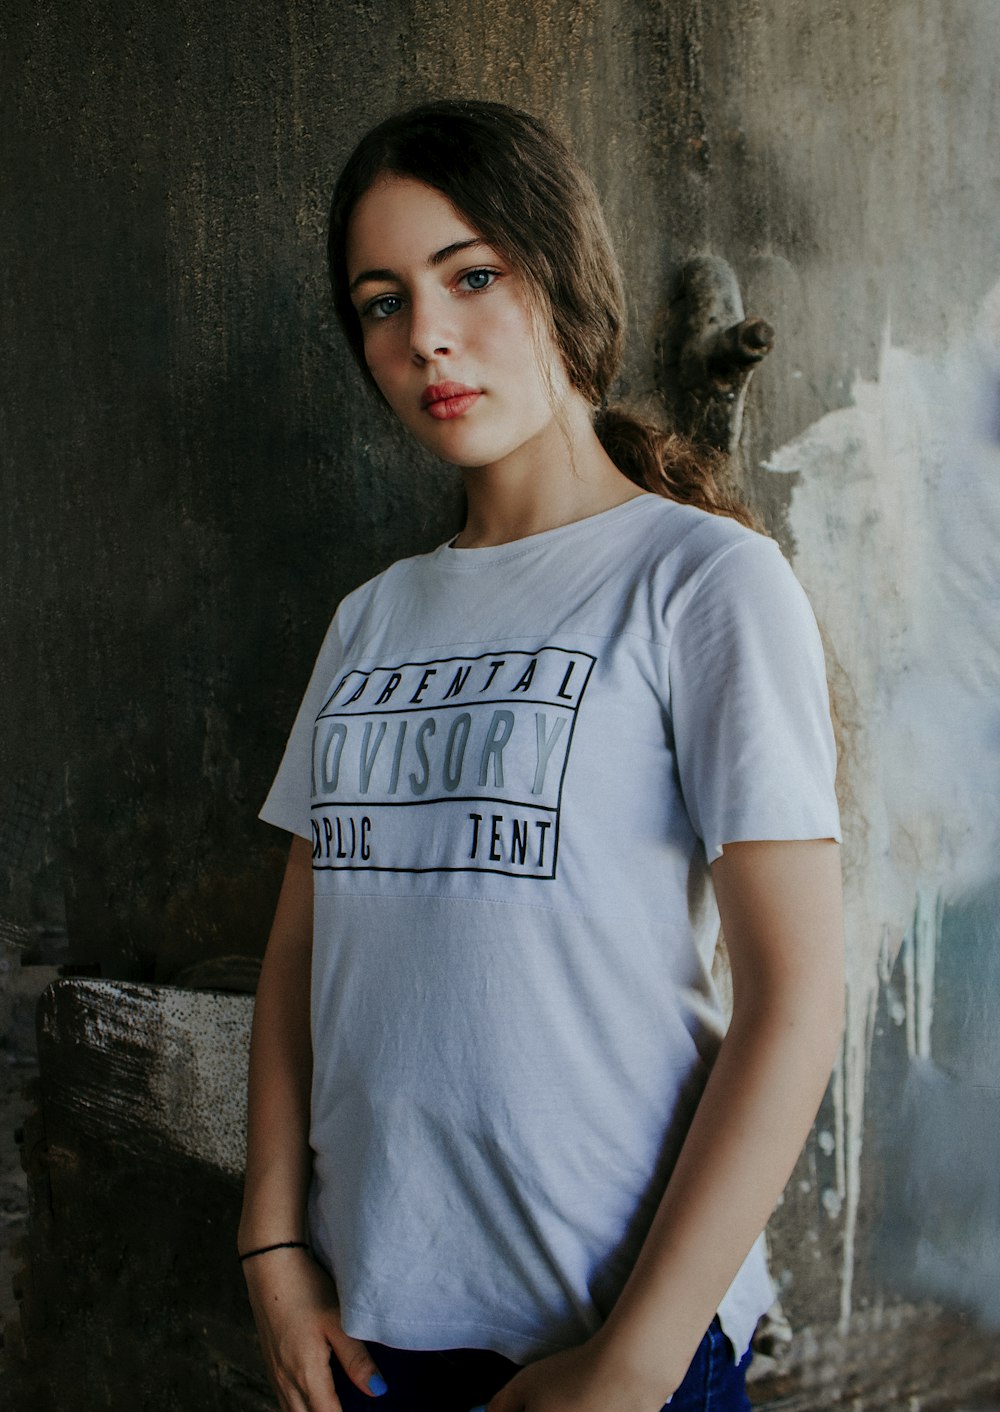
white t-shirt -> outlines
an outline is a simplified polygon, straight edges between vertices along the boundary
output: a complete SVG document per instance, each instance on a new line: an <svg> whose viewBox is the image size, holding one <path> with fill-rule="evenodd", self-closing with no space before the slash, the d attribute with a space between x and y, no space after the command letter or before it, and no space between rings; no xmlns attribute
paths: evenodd
<svg viewBox="0 0 1000 1412"><path fill-rule="evenodd" d="M262 818L314 841L315 919L312 983L314 1173L309 1206L310 1240L335 1277L348 1333L403 1348L485 1347L522 1362L582 1341L601 1324L629 1272L681 1144L726 1025L709 975L719 924L707 866L731 840L839 837L833 746L822 652L810 605L776 545L732 521L648 495L587 519L496 548L438 550L400 562L344 599L330 627ZM772 1296L760 1241L720 1305L722 1324L739 1355Z"/></svg>

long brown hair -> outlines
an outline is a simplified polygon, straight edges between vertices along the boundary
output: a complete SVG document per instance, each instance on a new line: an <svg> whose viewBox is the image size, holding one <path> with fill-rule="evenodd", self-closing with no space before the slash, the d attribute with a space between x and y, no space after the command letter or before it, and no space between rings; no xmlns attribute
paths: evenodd
<svg viewBox="0 0 1000 1412"><path fill-rule="evenodd" d="M349 158L337 182L331 208L328 253L335 310L356 361L370 383L360 324L350 296L345 249L350 218L358 201L382 174L411 178L440 191L483 238L510 262L523 280L533 304L553 331L571 382L595 410L595 430L612 461L637 484L655 493L754 525L752 515L725 486L726 459L619 407L608 408L607 397L621 361L625 320L622 281L598 197L590 178L559 138L533 116L498 103L473 100L439 100L391 116L365 135Z"/></svg>

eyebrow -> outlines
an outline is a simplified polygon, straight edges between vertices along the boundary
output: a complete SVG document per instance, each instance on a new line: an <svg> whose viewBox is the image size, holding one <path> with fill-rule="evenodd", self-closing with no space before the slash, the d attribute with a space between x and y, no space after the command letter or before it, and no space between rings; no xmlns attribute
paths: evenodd
<svg viewBox="0 0 1000 1412"><path fill-rule="evenodd" d="M479 246L485 246L487 242L482 237L474 237L467 240L455 242L433 253L428 259L427 263L430 268L437 268L455 254L467 249ZM350 284L348 292L352 293L365 282L398 281L399 277L395 272L387 268L377 268L360 272Z"/></svg>

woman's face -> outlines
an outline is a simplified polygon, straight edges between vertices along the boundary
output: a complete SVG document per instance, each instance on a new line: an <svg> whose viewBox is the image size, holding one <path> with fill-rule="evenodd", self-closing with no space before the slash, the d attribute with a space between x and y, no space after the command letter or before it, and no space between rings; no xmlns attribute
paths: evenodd
<svg viewBox="0 0 1000 1412"><path fill-rule="evenodd" d="M569 382L552 337L535 330L522 279L496 250L489 246L439 191L413 179L388 175L374 183L354 208L348 232L347 263L353 303L360 319L366 362L388 405L420 443L446 461L467 468L497 465L520 453L537 451L553 431L556 407L570 394Z"/></svg>

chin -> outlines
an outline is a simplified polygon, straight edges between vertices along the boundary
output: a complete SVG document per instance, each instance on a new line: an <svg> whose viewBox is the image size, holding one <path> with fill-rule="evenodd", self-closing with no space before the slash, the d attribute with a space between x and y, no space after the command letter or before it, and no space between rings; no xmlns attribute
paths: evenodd
<svg viewBox="0 0 1000 1412"><path fill-rule="evenodd" d="M504 459L514 449L507 445L489 445L476 436L456 434L455 429L451 429L450 434L433 437L420 436L416 438L422 446L446 462L462 470L477 470Z"/></svg>

